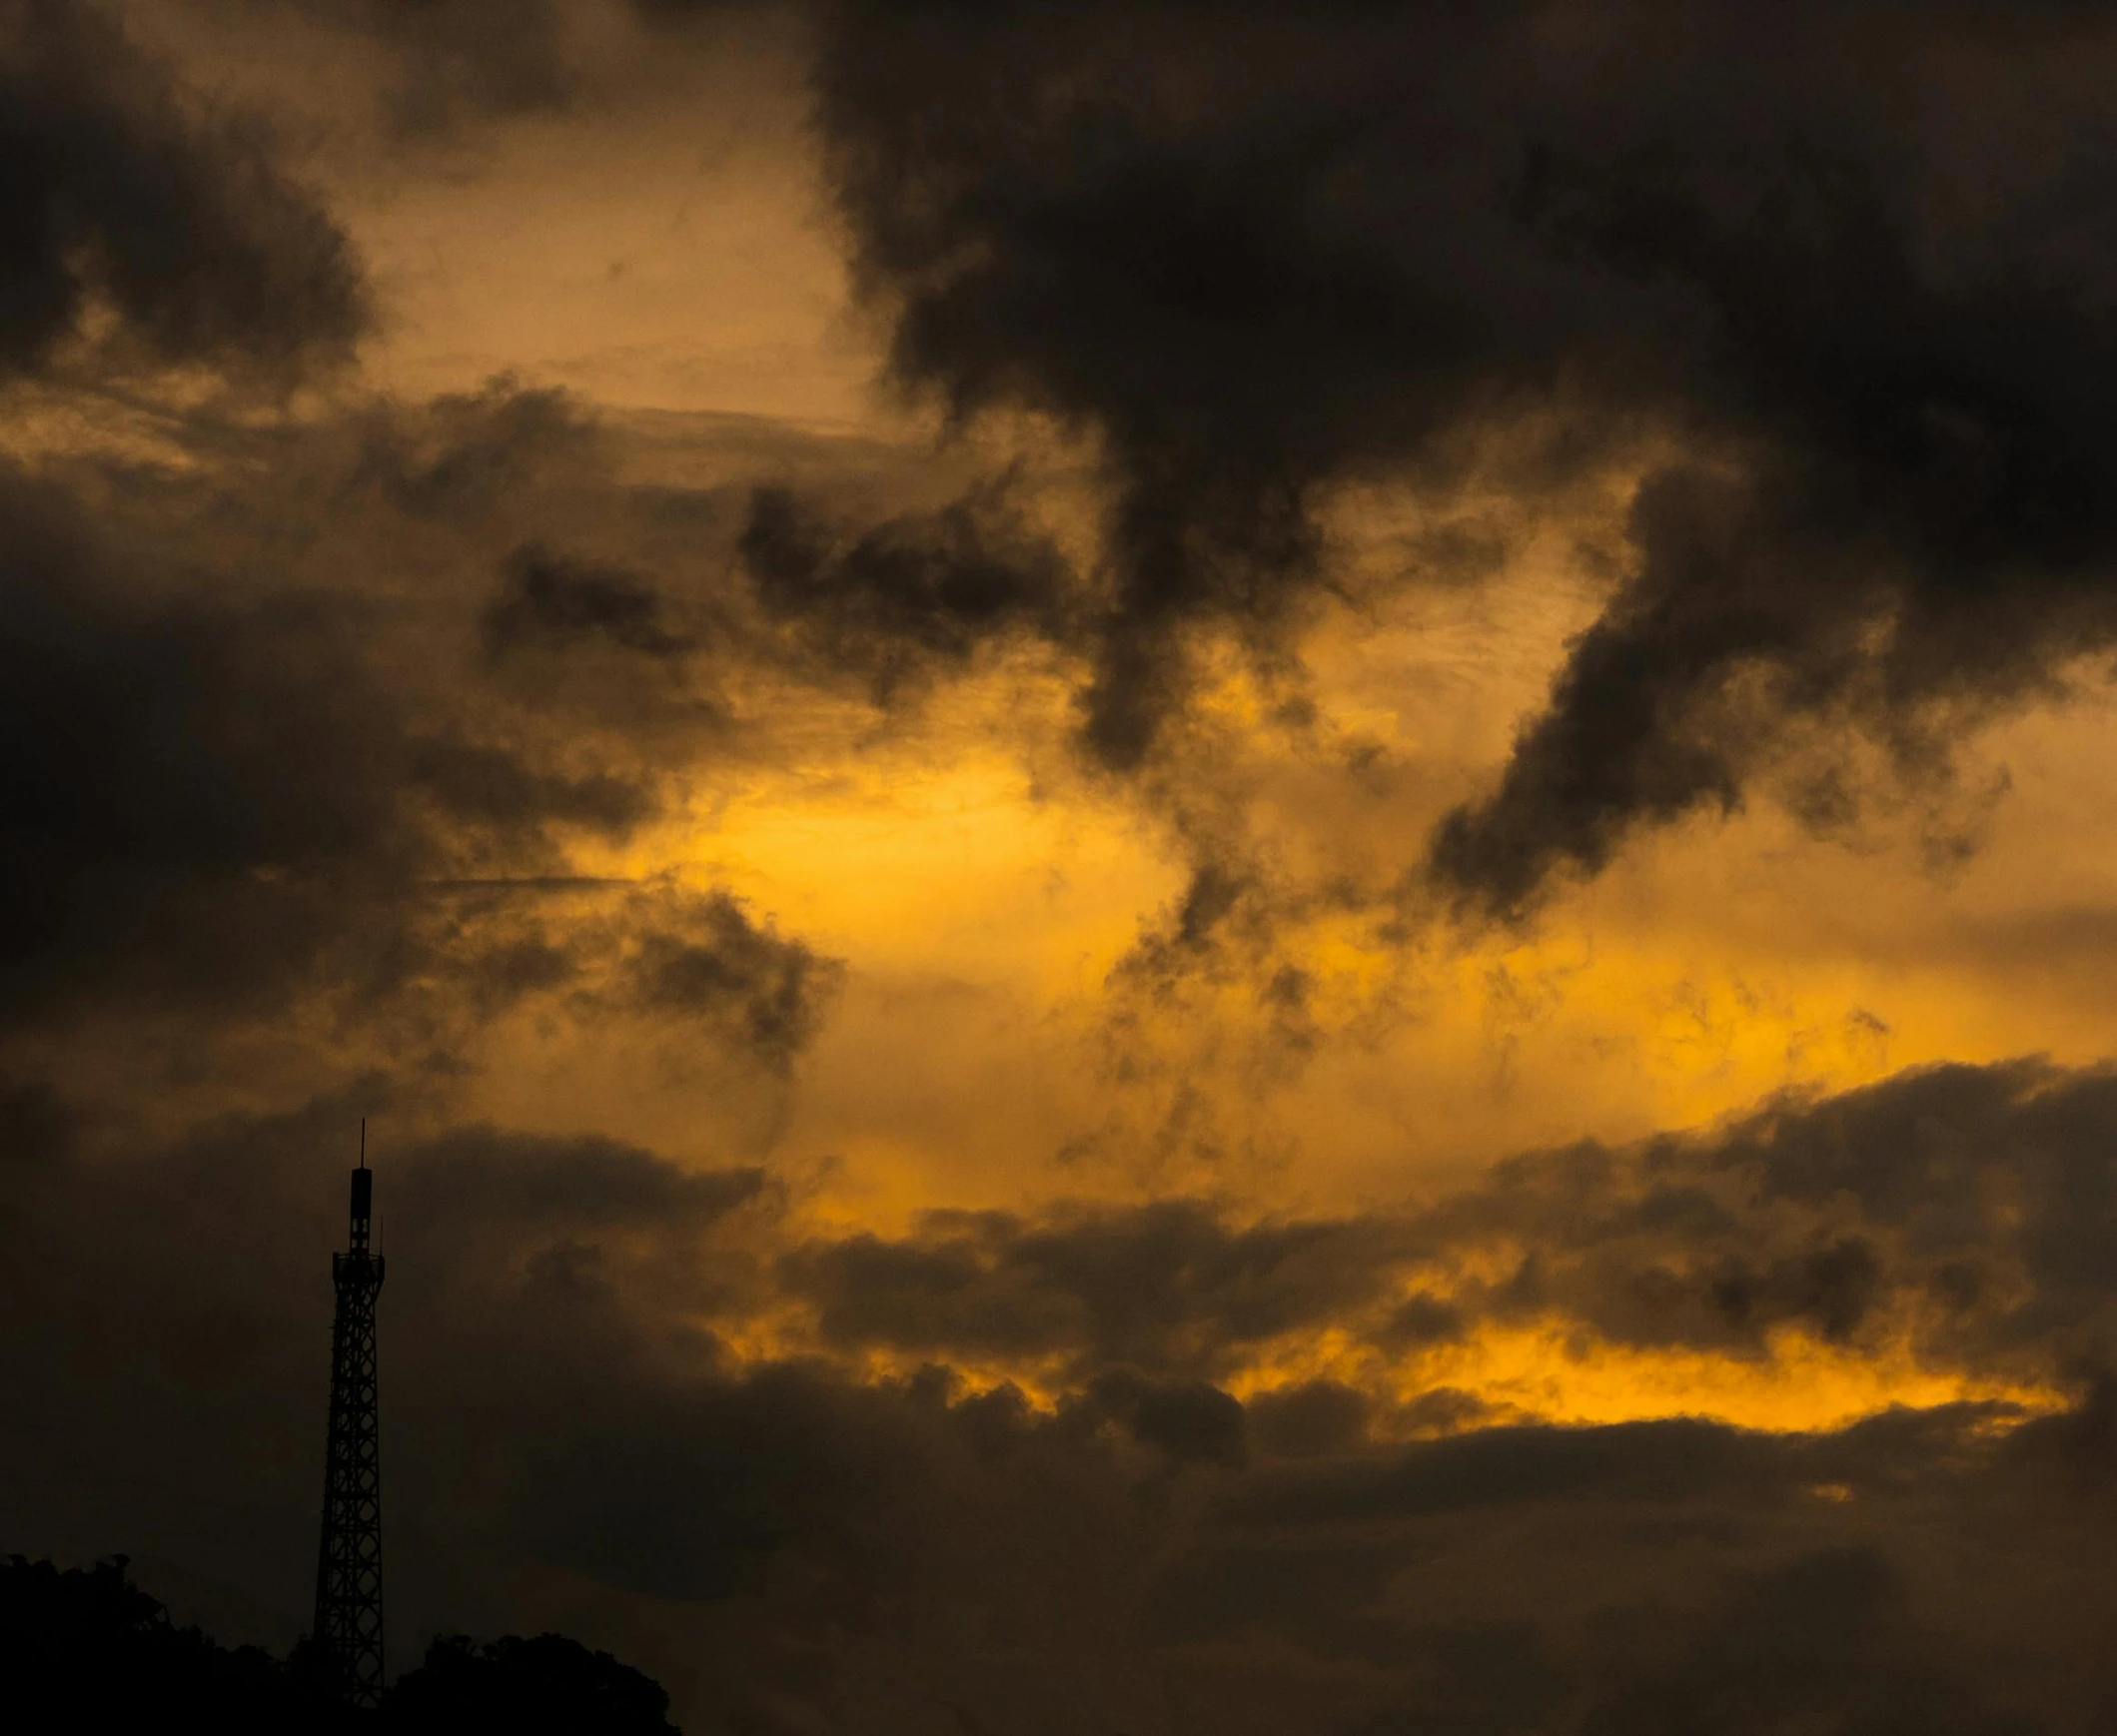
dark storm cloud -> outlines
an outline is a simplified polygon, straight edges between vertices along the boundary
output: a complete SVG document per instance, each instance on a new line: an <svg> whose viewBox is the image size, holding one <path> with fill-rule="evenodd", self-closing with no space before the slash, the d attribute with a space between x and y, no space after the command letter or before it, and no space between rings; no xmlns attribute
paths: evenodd
<svg viewBox="0 0 2117 1736"><path fill-rule="evenodd" d="M1243 1405L1227 1393L1203 1380L1149 1379L1129 1370L1114 1370L1096 1377L1087 1388L1086 1401L1095 1413L1115 1421L1138 1442L1165 1452L1174 1464L1201 1463L1240 1468L1247 1456L1247 1420Z"/></svg>
<svg viewBox="0 0 2117 1736"><path fill-rule="evenodd" d="M8 0L0 6L0 153L9 165L0 189L0 373L38 369L103 316L111 325L90 344L115 362L203 363L288 376L313 361L344 358L367 320L358 261L332 217L280 172L262 138L236 117L207 113L98 8L71 0Z"/></svg>
<svg viewBox="0 0 2117 1736"><path fill-rule="evenodd" d="M935 512L904 515L858 529L835 523L820 506L779 485L755 489L736 547L766 618L791 628L809 658L865 676L879 703L940 667L963 667L984 643L1032 631L1053 639L1069 639L1079 586L1065 557L1025 521L1001 482L985 484Z"/></svg>
<svg viewBox="0 0 2117 1736"><path fill-rule="evenodd" d="M404 876L424 852L394 803L389 764L403 749L325 621L305 610L253 614L237 607L126 596L82 517L18 475L7 478L0 567L6 574L4 806L8 1000L17 1018L110 973L203 991L317 947L331 906L366 874ZM232 950L225 943L240 926L249 944Z"/></svg>
<svg viewBox="0 0 2117 1736"><path fill-rule="evenodd" d="M681 1071L725 1061L783 1080L822 1028L842 983L845 966L752 914L724 892L685 892L657 882L527 876L486 876L425 883L421 890L436 909L411 935L425 946L418 987L441 999L430 1015L448 1016L458 998L476 1019L526 1007L542 1023L563 1017L580 1030L606 1030L625 1020L634 1047L651 1048Z"/></svg>
<svg viewBox="0 0 2117 1736"><path fill-rule="evenodd" d="M1127 1211L1084 1211L1039 1224L1000 1214L929 1213L920 1236L897 1243L866 1235L791 1256L785 1274L790 1289L814 1302L825 1336L848 1346L881 1342L938 1356L1063 1358L1076 1370L1116 1364L1155 1372L1218 1373L1265 1340L1359 1309L1386 1281L1400 1238L1392 1226L1355 1221L1233 1227L1196 1202L1171 1201Z"/></svg>
<svg viewBox="0 0 2117 1736"><path fill-rule="evenodd" d="M1827 1434L1761 1435L1692 1420L1568 1429L1502 1429L1260 1472L1219 1501L1213 1523L1157 1586L1156 1619L1192 1645L1266 1631L1300 1635L1315 1654L1392 1672L1391 1703L1341 1729L1625 1730L2086 1730L2107 1702L2113 1679L2094 1659L2073 1653L2083 1629L2061 1594L2001 1538L2052 1537L2069 1509L2096 1527L2108 1521L2110 1460L2052 1497L2046 1455L2069 1454L2105 1401L2091 1398L2080 1410L1994 1434L1991 1414L1966 1406L1897 1413ZM2058 1622L2035 1672L1996 1663L2024 1622ZM2022 1602L2003 1610L1977 1588L1980 1563L2003 1560ZM1927 1550L1909 1543L1913 1514L1946 1512L1946 1540Z"/></svg>
<svg viewBox="0 0 2117 1736"><path fill-rule="evenodd" d="M531 711L574 706L618 726L642 722L653 695L727 748L737 708L723 692L761 674L791 676L797 691L831 693L853 682L882 707L917 696L942 676L972 668L986 650L1033 641L1077 648L1085 582L1033 517L1008 474L975 481L936 507L894 511L875 506L876 493L931 493L931 475L901 452L808 438L744 419L701 419L693 429L723 479L687 486L619 480L624 459L654 458L658 428L645 437L562 393L528 389L503 377L479 393L450 395L413 409L376 407L353 422L361 444L350 474L330 477L345 510L363 507L406 519L411 559L449 559L448 584L461 583L464 562L490 558L500 575L482 600L478 626L490 674Z"/></svg>
<svg viewBox="0 0 2117 1736"><path fill-rule="evenodd" d="M410 1225L405 1250L423 1258L428 1225L444 1227L491 1223L503 1225L561 1223L576 1233L650 1227L658 1234L696 1233L765 1193L765 1176L755 1169L687 1173L634 1146L589 1136L570 1139L505 1134L489 1128L456 1129L423 1147L411 1161L411 1173L392 1187ZM445 1251L452 1262L461 1252Z"/></svg>
<svg viewBox="0 0 2117 1736"><path fill-rule="evenodd" d="M783 1070L816 1033L844 971L842 965L753 921L740 904L724 893L647 899L636 913L626 945L621 977L634 1004L648 1013L723 1033L751 1054Z"/></svg>
<svg viewBox="0 0 2117 1736"><path fill-rule="evenodd" d="M811 1305L829 1342L977 1362L1000 1357L1061 1369L1070 1380L1113 1367L1215 1379L1329 1326L1394 1361L1463 1340L1485 1324L1560 1325L1591 1356L1601 1347L1702 1350L1766 1362L1779 1333L1890 1356L1906 1341L1928 1365L1997 1377L2067 1381L2117 1361L2117 1079L2027 1064L1920 1071L1818 1103L1787 1102L1710 1135L1674 1136L1619 1150L1590 1145L1510 1160L1483 1183L1409 1211L1238 1226L1195 1201L1072 1212L1033 1222L1001 1214L930 1214L911 1237L862 1236L810 1247L786 1259L781 1281Z"/></svg>
<svg viewBox="0 0 2117 1736"><path fill-rule="evenodd" d="M180 565L157 570L49 480L0 474L0 836L1 840L0 1010L17 1022L114 989L182 1005L283 995L328 955L347 981L367 980L404 936L403 900L421 878L487 866L532 868L550 863L555 837L569 830L620 838L648 812L649 798L617 776L560 771L467 736L459 719L414 720L410 695L384 687L358 649L358 607L296 589L225 595L192 586Z"/></svg>
<svg viewBox="0 0 2117 1736"><path fill-rule="evenodd" d="M1485 1730L1584 1736L1640 1729L2087 1732L2117 1689L2098 1641L2117 1491L2111 1392L2091 1382L2072 1411L2030 1420L1994 1404L1893 1411L1835 1432L1768 1435L1687 1419L1593 1427L1460 1425L1440 1439L1379 1441L1345 1404L1285 1450L1284 1399L1241 1405L1199 1376L1103 1366L1042 1411L1007 1386L973 1392L941 1365L904 1379L862 1380L823 1363L734 1360L719 1336L774 1305L767 1249L785 1202L755 1171L686 1171L620 1143L461 1128L391 1137L377 1153L389 1280L382 1297L392 1634L414 1650L430 1628L566 1628L635 1658L674 1688L687 1725L928 1730L938 1719L1027 1736L1061 1714L1080 1724L1251 1732ZM342 1228L347 1107L332 1101L286 1118L230 1118L164 1149L111 1149L111 1127L23 1086L0 1099L0 1511L13 1545L77 1556L128 1546L142 1575L231 1638L291 1636L310 1559L329 1302L325 1253ZM1795 1138L1768 1136L1784 1191L1846 1181L1879 1217L1907 1186L1891 1154L1823 1161L1839 1139L1813 1117ZM1201 1331L1223 1299L1316 1245L1184 1232L1180 1260L1212 1272ZM2048 1136L2017 1082L1995 1081L1965 1138L2010 1129L2017 1160ZM1064 1264L1137 1271L1106 1230ZM1855 1142L1886 1127L1855 1101L1836 1132Z"/></svg>
<svg viewBox="0 0 2117 1736"><path fill-rule="evenodd" d="M529 388L503 375L476 392L447 394L413 407L376 405L354 423L359 446L348 473L331 477L336 490L365 506L368 495L418 523L475 528L515 516L538 492L562 496L607 483L607 454L595 423L579 403L560 391ZM533 538L510 551L511 557L535 544Z"/></svg>
<svg viewBox="0 0 2117 1736"><path fill-rule="evenodd" d="M558 648L595 638L655 659L679 656L690 643L664 625L662 599L650 579L626 569L581 562L529 544L511 556L502 592L485 609L482 624L489 653L497 659L518 648L535 646Z"/></svg>
<svg viewBox="0 0 2117 1736"><path fill-rule="evenodd" d="M975 668L984 654L1033 643L1078 651L1087 584L1032 513L1017 478L1007 473L976 479L936 506L894 510L876 497L932 494L932 461L853 443L808 438L751 419L702 419L693 430L725 478L690 486L619 481L617 453L656 453L567 396L498 380L482 393L447 397L417 410L373 414L352 488L375 491L389 511L489 539L508 524L542 526L505 551L478 623L491 674L529 704L577 703L615 719L653 694L726 738L739 711L757 718L762 708L726 696L759 676L790 676L795 694L859 689L885 709L919 698L940 679Z"/></svg>
<svg viewBox="0 0 2117 1736"><path fill-rule="evenodd" d="M1543 1500L1588 1496L1619 1502L1676 1503L1710 1492L1743 1497L1794 1492L1803 1476L1820 1481L1785 1442L1703 1421L1674 1419L1575 1428L1540 1426L1489 1428L1413 1445L1400 1452L1317 1470L1281 1472L1228 1505L1226 1514L1241 1524L1335 1521L1452 1513Z"/></svg>
<svg viewBox="0 0 2117 1736"><path fill-rule="evenodd" d="M2112 127L2104 94L2117 43L2103 10L2063 5L1556 3L1315 9L839 5L828 14L819 109L862 284L894 314L893 370L965 410L1029 407L1099 434L1115 486L1106 529L1119 587L1088 692L1087 742L1112 765L1139 762L1183 692L1186 638L1205 627L1272 644L1326 576L1314 512L1337 482L1385 475L1440 493L1481 463L1527 491L1601 467L1648 469L1631 524L1632 569L1574 653L1493 797L1452 817L1436 843L1440 877L1476 905L1520 910L1556 871L1597 868L1633 827L1736 799L1787 716L1848 717L1915 762L1962 719L2047 685L2068 658L2117 638L2105 574L2116 533L2109 431Z"/></svg>
<svg viewBox="0 0 2117 1736"><path fill-rule="evenodd" d="M1444 1241L1497 1239L1520 1253L1508 1277L1454 1291L1456 1306L1509 1314L1556 1308L1612 1341L1641 1345L1689 1343L1760 1354L1772 1329L1789 1325L1822 1340L1859 1343L1902 1330L1936 1363L2006 1371L2108 1366L2115 1352L2105 1274L2117 1248L2117 1083L2105 1072L2070 1073L2023 1064L1922 1070L1814 1104L1788 1103L1709 1137L1670 1138L1614 1154L1591 1146L1504 1165L1489 1185L1436 1207L1425 1227Z"/></svg>
<svg viewBox="0 0 2117 1736"><path fill-rule="evenodd" d="M709 745L719 763L762 750L732 727L711 683L750 664L781 666L724 555L746 493L621 486L612 476L614 435L561 396L495 386L410 408L369 402L268 429L201 416L169 425L189 462L54 457L0 472L0 686L1 1020L18 1036L79 1016L237 1018L306 1006L460 1062L495 1016L535 1001L541 1018L629 1021L639 1040L782 1077L824 1019L842 968L718 893L574 873L573 852L622 844L659 815L674 778Z"/></svg>

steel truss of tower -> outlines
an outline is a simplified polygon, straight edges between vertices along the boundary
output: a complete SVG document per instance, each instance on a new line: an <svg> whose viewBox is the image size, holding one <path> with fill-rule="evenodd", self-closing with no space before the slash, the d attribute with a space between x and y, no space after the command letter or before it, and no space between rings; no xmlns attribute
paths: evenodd
<svg viewBox="0 0 2117 1736"><path fill-rule="evenodd" d="M353 1172L350 1250L333 1256L332 1269L336 1296L326 1472L313 1639L340 1698L352 1705L373 1708L382 1696L385 1663L382 1579L376 1301L384 1279L384 1261L369 1249L372 1172L364 1166Z"/></svg>

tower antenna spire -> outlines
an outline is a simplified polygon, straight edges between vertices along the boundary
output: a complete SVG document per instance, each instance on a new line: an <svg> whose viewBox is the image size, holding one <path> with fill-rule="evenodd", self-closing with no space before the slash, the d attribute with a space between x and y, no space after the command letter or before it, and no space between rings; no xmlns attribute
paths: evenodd
<svg viewBox="0 0 2117 1736"><path fill-rule="evenodd" d="M374 1175L365 1162L366 1117L361 1119L359 1167L352 1171L348 1249L331 1260L336 1295L326 1470L313 1639L339 1699L369 1709L379 1704L384 1683L384 1626L382 1593L376 1300L383 1283L385 1262L370 1251Z"/></svg>

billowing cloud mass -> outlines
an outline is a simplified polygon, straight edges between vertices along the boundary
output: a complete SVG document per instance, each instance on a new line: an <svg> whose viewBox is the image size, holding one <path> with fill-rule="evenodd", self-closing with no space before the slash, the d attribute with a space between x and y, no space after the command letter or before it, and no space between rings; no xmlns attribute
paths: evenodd
<svg viewBox="0 0 2117 1736"><path fill-rule="evenodd" d="M828 664L867 674L878 704L926 672L926 664L962 665L983 642L1036 630L1051 639L1065 639L1079 588L1063 556L1009 512L1002 488L987 485L932 514L887 520L847 537L784 487L761 487L754 492L737 546L766 616L790 624L811 655Z"/></svg>
<svg viewBox="0 0 2117 1736"><path fill-rule="evenodd" d="M1916 760L1959 722L2057 681L2073 658L2109 645L2110 451L2098 407L2113 366L2106 320L2109 21L2092 8L1864 4L1681 7L1641 4L1285 9L840 7L821 86L832 161L863 282L893 313L892 368L960 409L1027 408L1094 433L1114 484L1106 531L1119 578L1085 696L1087 743L1114 766L1138 763L1183 695L1185 639L1206 626L1276 637L1330 578L1317 515L1334 489L1383 474L1444 493L1497 466L1529 496L1607 467L1641 474L1621 576L1490 795L1451 815L1435 839L1434 871L1472 904L1517 911L1559 870L1598 870L1633 829L1741 800L1754 765L1791 716L1842 718Z"/></svg>
<svg viewBox="0 0 2117 1736"><path fill-rule="evenodd" d="M2110 702L2112 20L2083 6L1628 0L1466 6L688 4L673 0L0 0L0 1550L79 1565L116 1552L181 1621L284 1652L307 1628L343 1176L364 1136L377 1173L386 1576L393 1674L438 1634L565 1633L652 1673L686 1730L1416 1736L2088 1736L2117 1719L2117 1063Z"/></svg>
<svg viewBox="0 0 2117 1736"><path fill-rule="evenodd" d="M280 170L255 130L180 94L167 70L139 53L104 14L64 0L10 0L0 18L0 88L6 91L5 149L13 166L0 207L0 367L15 371L54 364L69 341L158 363L201 362L279 372L349 352L368 311L359 268L340 226Z"/></svg>

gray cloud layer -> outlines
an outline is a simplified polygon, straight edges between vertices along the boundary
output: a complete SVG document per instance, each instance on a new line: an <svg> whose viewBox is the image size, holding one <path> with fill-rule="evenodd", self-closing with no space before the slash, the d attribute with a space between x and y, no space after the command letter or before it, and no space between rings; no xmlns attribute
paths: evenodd
<svg viewBox="0 0 2117 1736"><path fill-rule="evenodd" d="M1077 1379L1111 1364L1189 1378L1223 1378L1275 1341L1297 1342L1329 1325L1391 1357L1466 1338L1482 1325L1556 1321L1589 1345L1702 1350L1764 1360L1778 1331L1887 1356L1902 1342L1932 1365L2001 1377L2057 1379L2117 1363L2117 1325L2104 1275L2117 1267L2117 1183L2105 1153L2117 1144L2117 1079L2026 1064L1923 1070L1818 1103L1788 1102L1708 1136L1671 1136L1619 1151L1593 1145L1509 1160L1478 1186L1401 1214L1235 1226L1193 1201L1089 1211L1032 1224L1004 1215L934 1214L911 1239L852 1238L791 1257L785 1282L812 1301L826 1337L949 1358L1055 1358Z"/></svg>
<svg viewBox="0 0 2117 1736"><path fill-rule="evenodd" d="M1792 716L1849 718L1914 764L1968 715L2045 686L2070 657L2112 642L2108 318L2112 133L2102 92L2117 40L2097 8L1838 0L1772 5L1564 4L1276 9L843 5L830 10L820 108L863 283L894 316L894 370L963 409L1030 407L1100 434L1116 493L1106 526L1119 592L1099 626L1085 740L1112 765L1139 763L1183 694L1186 638L1204 625L1275 640L1327 576L1314 511L1337 482L1383 475L1436 491L1497 460L1522 493L1606 465L1649 469L1630 522L1631 570L1570 659L1492 796L1453 815L1435 840L1434 871L1470 905L1518 912L1560 871L1597 869L1632 829L1740 798L1756 761Z"/></svg>
<svg viewBox="0 0 2117 1736"><path fill-rule="evenodd" d="M763 1172L685 1173L627 1145L455 1128L393 1152L382 1175L392 1277L384 1295L396 1631L565 1623L662 1673L691 1722L772 1729L804 1717L875 1730L928 1730L956 1713L989 1730L1040 1731L1054 1719L1251 1730L2089 1731L2114 1703L2094 1632L2112 1503L2112 1387L2096 1369L2111 1308L2110 1080L2023 1068L1922 1073L1690 1141L1527 1160L1494 1183L1404 1216L1245 1229L1194 1203L1048 1220L945 1220L907 1246L852 1239L767 1258L787 1202ZM19 1544L76 1553L122 1545L171 1571L166 1593L231 1630L287 1637L309 1545L337 1169L313 1158L344 1117L334 1102L286 1119L233 1119L171 1148L87 1161L108 1134L34 1088L7 1096L0 1226L7 1298L0 1472ZM1725 1281L1738 1264L1752 1287L1815 1240L1814 1213L1875 1249L1869 1308L1897 1297L1937 1309L1925 1353L1971 1366L2047 1367L2075 1381L2073 1408L2024 1423L2003 1404L1897 1410L1831 1433L1761 1434L1680 1418L1596 1428L1495 1423L1442 1392L1399 1414L1348 1388L1286 1386L1238 1404L1215 1380L1279 1332L1350 1319L1498 1230L1539 1248L1544 1290L1458 1294L1456 1318L1400 1323L1401 1345L1531 1305L1595 1340L1744 1349L1771 1319L1857 1340L1868 1316L1836 1305L1828 1277L1737 1307ZM829 1361L731 1359L722 1334L786 1302L813 1305L828 1341L929 1357L915 1376L863 1381ZM948 1365L1002 1354L1057 1359L1060 1402L1039 1412L1008 1386L973 1395ZM1988 1298L1946 1275L1966 1245L1983 1251Z"/></svg>

